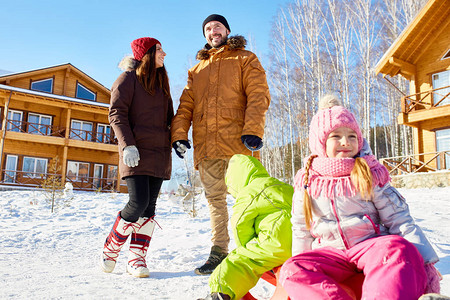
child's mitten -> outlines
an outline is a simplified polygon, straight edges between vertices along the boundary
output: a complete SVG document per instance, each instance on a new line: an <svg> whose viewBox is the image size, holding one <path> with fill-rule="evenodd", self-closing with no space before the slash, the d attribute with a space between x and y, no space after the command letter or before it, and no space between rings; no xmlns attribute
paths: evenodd
<svg viewBox="0 0 450 300"><path fill-rule="evenodd" d="M442 280L442 276L439 271L435 268L434 264L427 264L425 265L425 269L427 276L427 284L426 288L425 293L440 293L440 280Z"/></svg>

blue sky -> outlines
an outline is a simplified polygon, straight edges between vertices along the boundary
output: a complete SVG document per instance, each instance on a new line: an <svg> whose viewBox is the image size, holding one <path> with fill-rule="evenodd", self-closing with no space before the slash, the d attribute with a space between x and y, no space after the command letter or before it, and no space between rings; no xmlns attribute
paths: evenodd
<svg viewBox="0 0 450 300"><path fill-rule="evenodd" d="M131 53L130 43L133 39L144 36L155 37L160 41L167 55L165 62L173 89L179 90L184 86L187 75L187 69L196 63L195 54L205 43L201 26L204 19L212 12L225 15L231 28L231 34L240 34L251 40L254 52L260 57L264 67L268 69L269 44L273 20L279 8L286 4L287 0L253 0L211 1L183 0L145 1L100 1L96 0L86 1L23 0L7 1L1 0L2 28L0 32L0 70L19 72L67 63L70 63L109 88L120 73L117 64L124 56Z"/></svg>

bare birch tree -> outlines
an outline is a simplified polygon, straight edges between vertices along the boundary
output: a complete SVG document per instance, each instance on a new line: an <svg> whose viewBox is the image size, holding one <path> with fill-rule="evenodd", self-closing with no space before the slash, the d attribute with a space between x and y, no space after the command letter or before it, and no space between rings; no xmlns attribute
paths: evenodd
<svg viewBox="0 0 450 300"><path fill-rule="evenodd" d="M408 82L399 76L388 82L374 74L374 66L407 25L415 16L426 0L358 0L350 1L328 0L295 0L280 8L273 25L271 51L271 66L268 70L268 79L272 95L272 102L267 115L265 140L266 146L263 150L263 160L271 165L268 168L284 179L290 181L305 154L309 153L307 145L309 122L316 109L317 101L323 94L331 92L339 93L344 105L352 110L361 121L364 135L372 145L374 152L392 156L407 154L412 150L411 136L413 131L407 126L398 125L397 117L401 109L400 96L408 93Z"/></svg>
<svg viewBox="0 0 450 300"><path fill-rule="evenodd" d="M274 24L274 43L276 46L272 47L273 53L273 66L277 69L273 71L270 81L271 84L274 88L273 100L274 106L269 109L271 114L270 118L278 114L280 118L278 124L273 124L275 131L272 136L278 135L286 130L287 130L287 136L283 134L282 138L291 150L289 151L284 150L283 161L290 160L290 169L288 173L284 172L284 179L292 183L295 172L293 143L294 139L292 118L292 103L290 86L291 84L290 68L287 51L288 51L287 40L285 29L285 24L280 17ZM290 153L290 157L286 154Z"/></svg>
<svg viewBox="0 0 450 300"><path fill-rule="evenodd" d="M342 1L336 0L326 0L327 5L321 7L322 17L327 20L326 25L327 30L323 33L325 34L323 40L329 55L333 62L336 77L338 80L339 93L344 104L348 107L350 104L350 85L351 79L350 56L350 52L352 45L351 14Z"/></svg>
<svg viewBox="0 0 450 300"><path fill-rule="evenodd" d="M376 98L373 93L376 80L374 69L376 62L374 54L381 49L377 48L380 40L379 31L379 9L377 1L367 0L355 0L348 4L348 9L352 12L353 16L351 19L354 36L355 45L353 52L357 55L358 59L356 70L358 70L358 79L360 92L358 93L363 100L362 105L362 112L361 117L362 121L363 132L369 141L371 136L371 128L374 128L373 137L373 142L372 146L375 154L377 153L377 145L376 130L377 119Z"/></svg>

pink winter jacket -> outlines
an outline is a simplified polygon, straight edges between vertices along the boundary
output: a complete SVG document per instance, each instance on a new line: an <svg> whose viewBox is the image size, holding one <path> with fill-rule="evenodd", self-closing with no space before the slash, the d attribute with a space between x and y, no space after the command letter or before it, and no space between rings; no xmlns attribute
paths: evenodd
<svg viewBox="0 0 450 300"><path fill-rule="evenodd" d="M304 251L327 246L331 246L340 249L348 249L362 241L381 235L395 234L401 236L416 246L426 263L433 263L439 260L436 253L422 231L420 227L416 225L410 214L408 206L405 200L396 189L388 183L381 187L374 187L374 197L372 201L365 201L358 192L354 197L344 196L336 196L334 200L324 197L322 192L317 198L312 198L313 212L313 222L310 230L307 230L303 213L303 198L304 192L303 188L296 189L293 196L292 223L293 236L292 245L292 255L294 256Z"/></svg>

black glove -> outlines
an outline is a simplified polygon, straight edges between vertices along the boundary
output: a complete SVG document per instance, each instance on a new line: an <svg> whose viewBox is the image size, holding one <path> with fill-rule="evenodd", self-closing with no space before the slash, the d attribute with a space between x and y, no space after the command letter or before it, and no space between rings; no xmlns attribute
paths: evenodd
<svg viewBox="0 0 450 300"><path fill-rule="evenodd" d="M186 140L179 140L172 143L172 146L176 153L178 157L182 158L183 160L187 150L191 148L190 143Z"/></svg>
<svg viewBox="0 0 450 300"><path fill-rule="evenodd" d="M242 143L250 150L252 151L256 151L260 149L263 145L261 138L257 137L259 136L251 135L242 135L241 138Z"/></svg>

